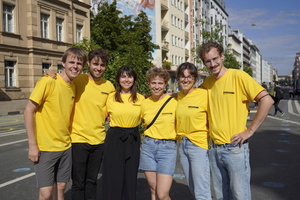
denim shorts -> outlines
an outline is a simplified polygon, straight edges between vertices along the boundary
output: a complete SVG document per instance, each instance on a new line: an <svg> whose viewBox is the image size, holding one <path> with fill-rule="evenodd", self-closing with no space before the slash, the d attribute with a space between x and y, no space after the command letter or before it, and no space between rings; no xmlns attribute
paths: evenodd
<svg viewBox="0 0 300 200"><path fill-rule="evenodd" d="M144 171L155 171L160 174L162 174L173 175L175 170L177 151L177 147L176 140L175 140L154 139L147 136L145 136L143 140L141 149L140 158L140 162L139 169L143 170Z"/></svg>

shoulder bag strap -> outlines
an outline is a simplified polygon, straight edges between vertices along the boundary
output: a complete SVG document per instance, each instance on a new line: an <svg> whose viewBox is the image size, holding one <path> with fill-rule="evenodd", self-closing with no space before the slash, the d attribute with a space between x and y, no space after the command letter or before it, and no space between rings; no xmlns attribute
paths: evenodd
<svg viewBox="0 0 300 200"><path fill-rule="evenodd" d="M151 122L146 128L147 129L151 127L153 123L154 123L161 112L166 105L173 97L169 97L164 103L159 110L156 115Z"/></svg>

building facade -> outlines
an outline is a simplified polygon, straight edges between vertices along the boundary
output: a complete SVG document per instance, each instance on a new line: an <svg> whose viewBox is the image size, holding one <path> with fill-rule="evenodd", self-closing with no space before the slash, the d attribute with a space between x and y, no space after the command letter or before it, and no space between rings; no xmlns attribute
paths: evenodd
<svg viewBox="0 0 300 200"><path fill-rule="evenodd" d="M50 68L56 71L62 71L61 57L64 51L73 43L80 42L83 37L90 38L90 11L89 0L74 1L66 0L0 0L0 20L2 25L0 28L0 101L7 101L11 104L15 101L28 99L29 96L34 87L37 80L42 76L44 71ZM6 109L5 105L2 111Z"/></svg>

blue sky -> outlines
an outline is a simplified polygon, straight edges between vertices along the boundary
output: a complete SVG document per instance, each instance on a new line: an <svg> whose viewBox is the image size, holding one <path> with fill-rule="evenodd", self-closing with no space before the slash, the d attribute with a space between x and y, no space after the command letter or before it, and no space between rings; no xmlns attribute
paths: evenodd
<svg viewBox="0 0 300 200"><path fill-rule="evenodd" d="M225 0L226 10L229 16L229 24L232 29L239 29L248 39L252 40L259 50L264 60L269 61L277 70L279 75L286 75L292 72L296 54L300 52L300 0ZM251 25L255 23L255 27Z"/></svg>

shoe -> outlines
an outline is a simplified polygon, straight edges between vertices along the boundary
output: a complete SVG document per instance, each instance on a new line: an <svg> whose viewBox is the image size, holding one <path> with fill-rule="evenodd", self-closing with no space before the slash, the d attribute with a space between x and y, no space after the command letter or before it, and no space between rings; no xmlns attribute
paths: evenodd
<svg viewBox="0 0 300 200"><path fill-rule="evenodd" d="M281 116L284 116L285 114L285 112L283 112L282 111Z"/></svg>

